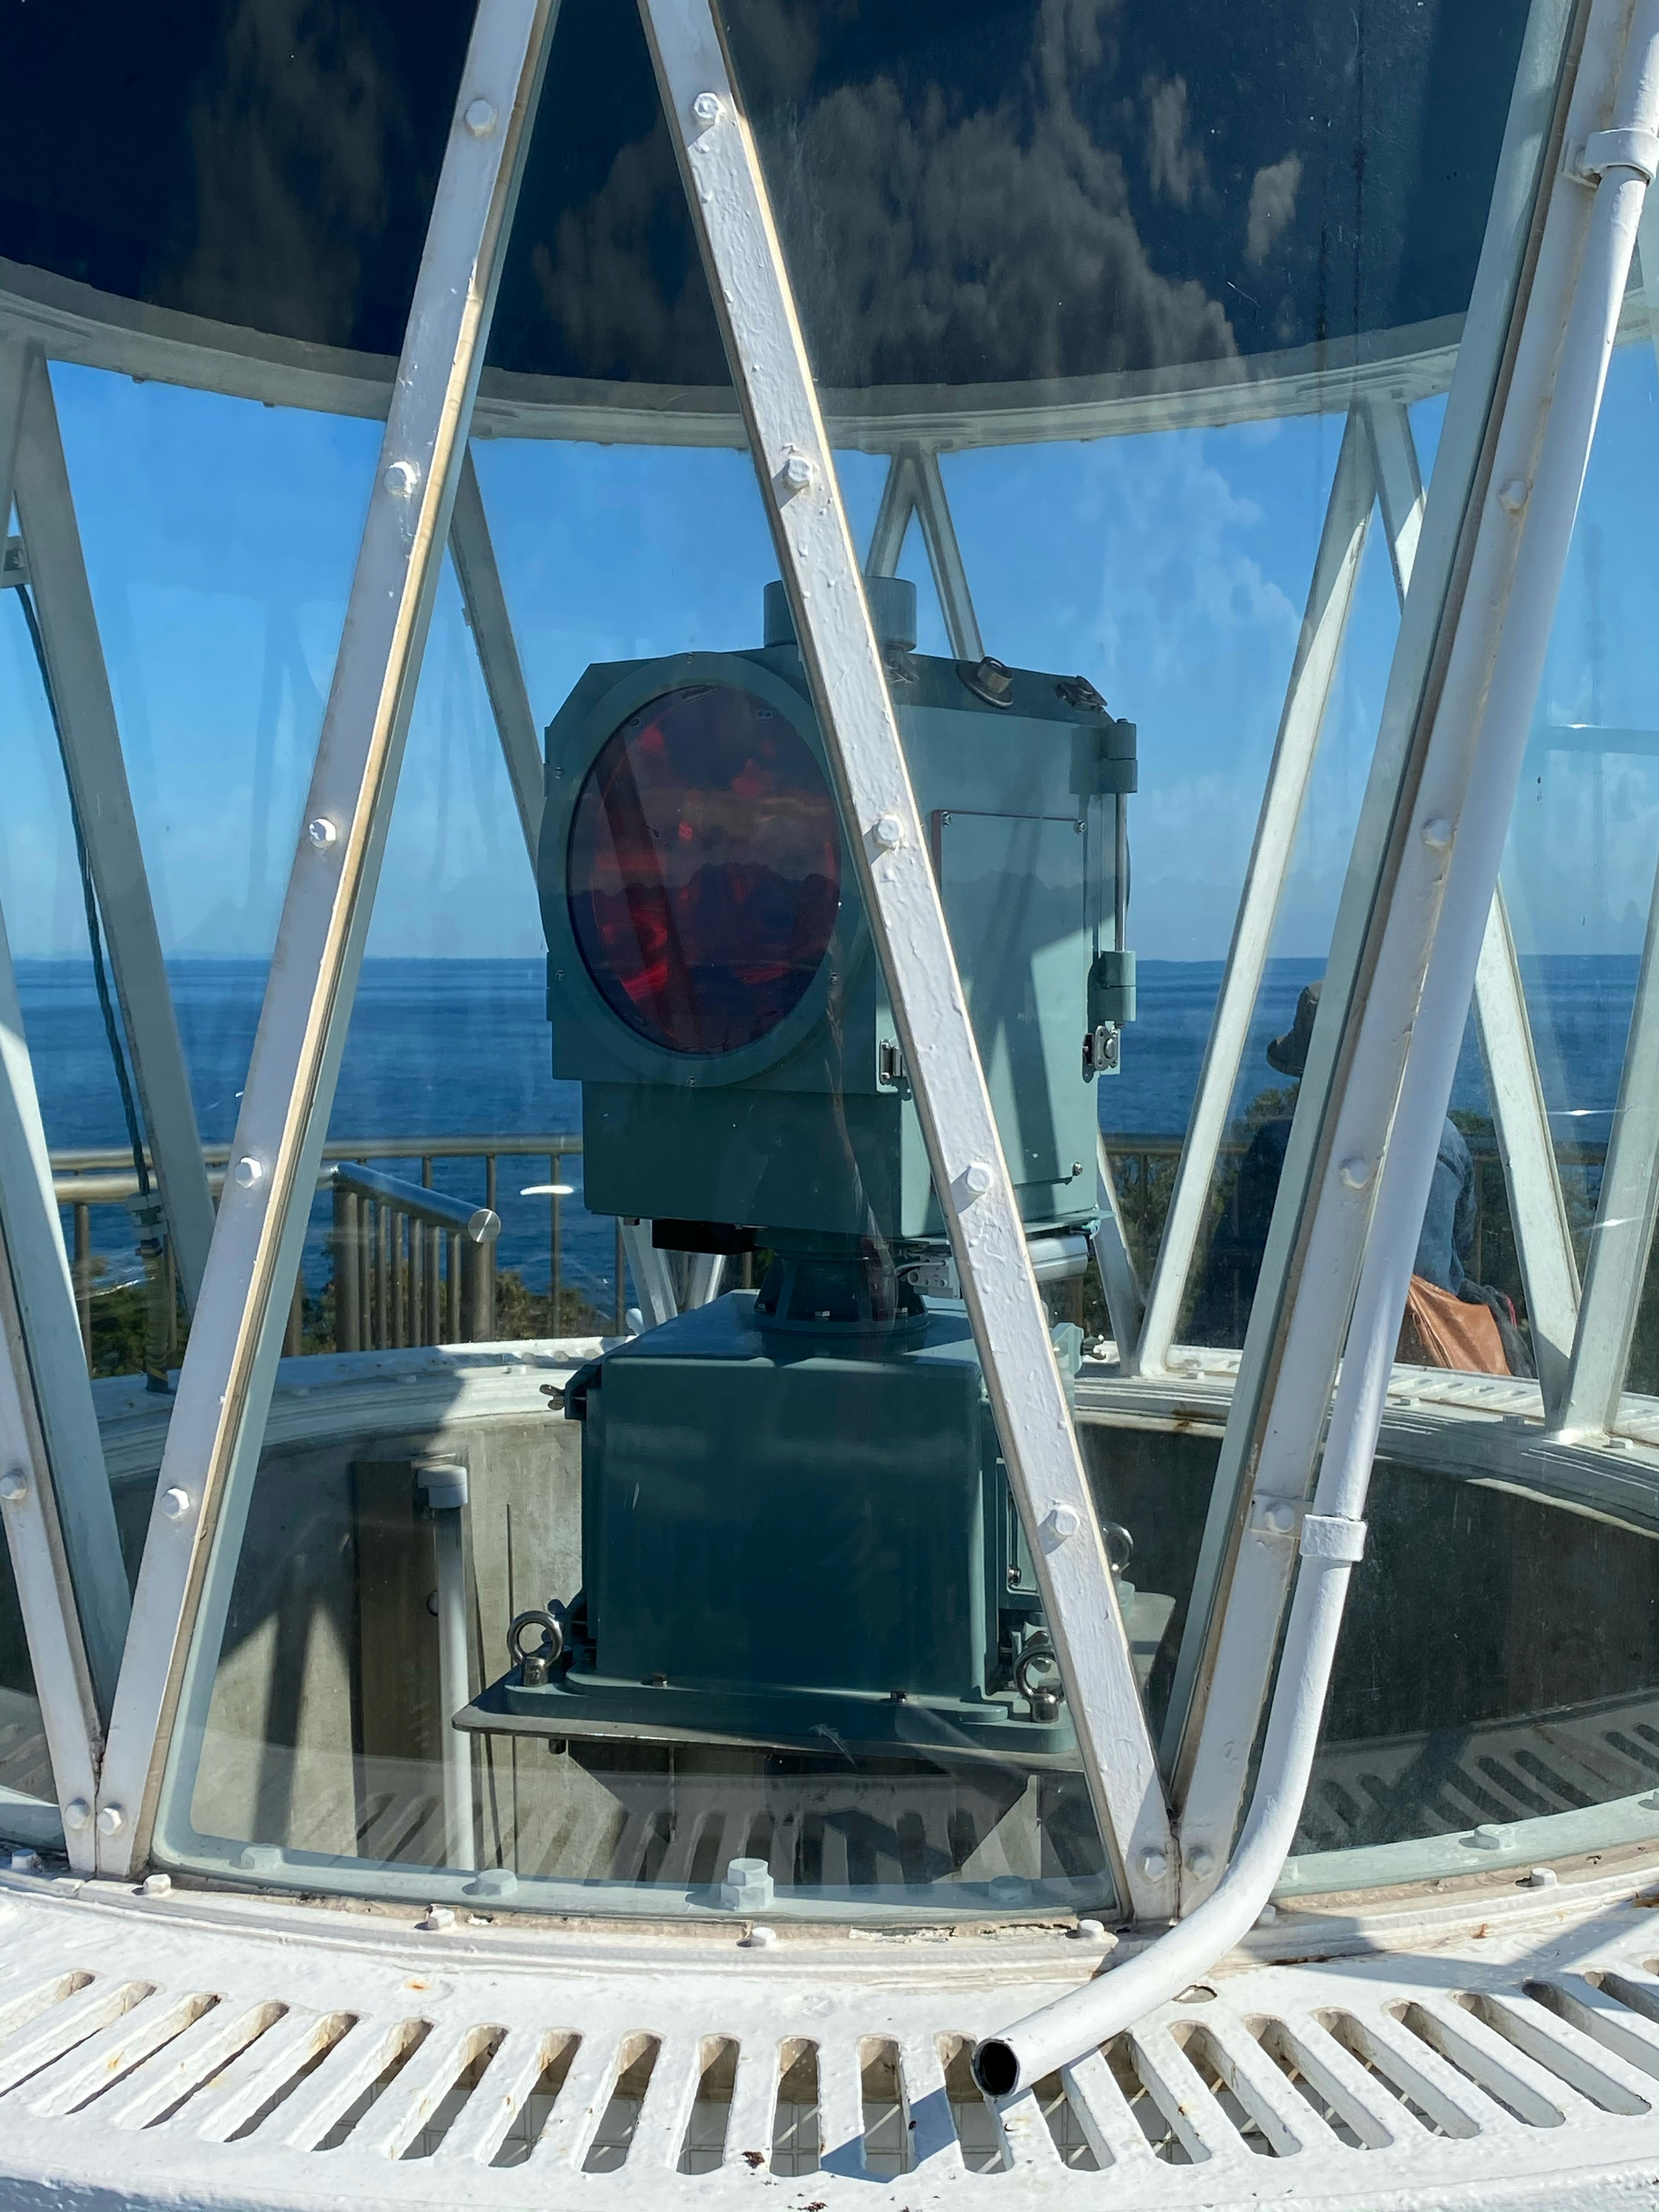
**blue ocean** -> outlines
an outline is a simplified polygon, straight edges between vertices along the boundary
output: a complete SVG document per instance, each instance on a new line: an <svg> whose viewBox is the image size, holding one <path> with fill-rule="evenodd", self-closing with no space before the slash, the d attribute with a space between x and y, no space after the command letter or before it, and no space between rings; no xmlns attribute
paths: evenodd
<svg viewBox="0 0 1659 2212"><path fill-rule="evenodd" d="M552 1079L541 962L368 960L357 994L331 1123L331 1136L358 1140L393 1170L418 1180L418 1162L397 1152L398 1142L423 1136L580 1133L580 1086ZM1544 1088L1560 1142L1604 1144L1610 1125L1638 967L1634 956L1549 957L1522 963ZM1178 1137L1186 1126L1222 973L1222 963L1141 961L1138 1021L1126 1035L1122 1072L1097 1084L1102 1127L1119 1139ZM23 961L17 970L27 1036L52 1149L122 1145L125 1128L89 964ZM171 967L177 1017L204 1141L228 1141L233 1135L266 979L264 963L189 959ZM544 1292L550 1274L549 1200L523 1192L551 1179L547 1156L501 1158L498 1175L499 1262ZM607 1307L614 1294L614 1224L582 1208L580 1157L562 1160L559 1179L574 1187L562 1210L562 1279ZM1269 963L1233 1106L1241 1114L1261 1090L1279 1084L1265 1057L1268 1040L1290 1026L1300 988L1322 971L1316 961L1283 960ZM94 1245L118 1279L132 1255L124 1210L103 1206L94 1212ZM1472 1024L1461 1057L1453 1106L1486 1111L1486 1083ZM436 1162L436 1186L482 1201L482 1161ZM313 1289L328 1279L327 1206L314 1207L305 1272Z"/></svg>

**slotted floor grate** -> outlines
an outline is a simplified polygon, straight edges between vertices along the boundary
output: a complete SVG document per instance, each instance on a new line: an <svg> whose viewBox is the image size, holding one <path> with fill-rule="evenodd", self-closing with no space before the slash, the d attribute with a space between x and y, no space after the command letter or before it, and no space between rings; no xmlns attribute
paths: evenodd
<svg viewBox="0 0 1659 2212"><path fill-rule="evenodd" d="M761 1954L717 1942L486 1926L430 1935L370 1917L221 1902L13 1877L0 1886L0 2186L51 2172L133 2206L198 2195L246 2203L526 2204L545 2199L708 2203L768 2179L803 2210L886 2194L912 2212L966 2181L1006 2203L1031 2193L1103 2208L1246 2204L1267 2197L1380 2205L1407 2188L1423 2203L1474 2186L1482 2203L1592 2203L1613 2170L1659 2173L1659 1924L1638 1907L1577 1908L1565 1887L1548 1907L1425 1954L1229 1972L999 2107L978 2096L966 2065L974 2037L1026 2008L1065 1971L1065 1937L1034 1931L985 1943L796 1938Z"/></svg>
<svg viewBox="0 0 1659 2212"><path fill-rule="evenodd" d="M1296 1852L1325 1852L1395 1840L1403 1835L1435 1836L1572 1811L1659 1787L1659 1692L1565 1711L1511 1717L1463 1729L1350 1743L1321 1744L1295 1844Z"/></svg>

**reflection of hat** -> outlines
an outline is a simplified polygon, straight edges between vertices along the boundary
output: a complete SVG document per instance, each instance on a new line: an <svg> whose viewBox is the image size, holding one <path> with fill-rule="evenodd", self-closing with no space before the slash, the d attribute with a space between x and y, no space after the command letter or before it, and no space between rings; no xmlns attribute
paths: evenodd
<svg viewBox="0 0 1659 2212"><path fill-rule="evenodd" d="M1304 987L1299 997L1292 1025L1287 1033L1271 1041L1267 1047L1267 1059L1274 1070L1285 1075L1299 1078L1304 1070L1321 992L1319 981Z"/></svg>

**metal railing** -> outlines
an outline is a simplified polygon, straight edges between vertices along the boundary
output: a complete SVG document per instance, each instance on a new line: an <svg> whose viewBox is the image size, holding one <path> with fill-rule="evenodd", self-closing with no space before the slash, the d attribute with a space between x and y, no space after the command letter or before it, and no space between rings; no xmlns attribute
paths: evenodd
<svg viewBox="0 0 1659 2212"><path fill-rule="evenodd" d="M427 1135L372 1139L338 1139L325 1143L319 1190L331 1186L335 1168L343 1164L367 1170L376 1162L419 1160L420 1191L431 1192L434 1162L440 1159L480 1162L483 1170L483 1206L495 1212L501 1159L546 1161L549 1184L559 1183L561 1161L582 1152L582 1138L572 1132ZM94 1364L93 1317L98 1267L93 1234L94 1209L125 1206L138 1188L130 1152L119 1146L64 1148L51 1153L56 1201L69 1215L71 1273L88 1370ZM564 1285L562 1197L556 1190L549 1193L550 1312L558 1315ZM163 1275L146 1293L163 1302L168 1339L176 1349L177 1283L170 1248L165 1256ZM304 1350L305 1285L296 1279L283 1348L292 1357ZM615 1268L611 1302L617 1334L625 1327L625 1276L621 1222L615 1231ZM215 1200L222 1190L232 1146L224 1142L203 1147Z"/></svg>
<svg viewBox="0 0 1659 2212"><path fill-rule="evenodd" d="M335 1346L342 1352L489 1340L495 1329L495 1252L501 1220L492 1206L479 1207L374 1170L342 1162L332 1169L333 1220L331 1239L333 1265Z"/></svg>
<svg viewBox="0 0 1659 2212"><path fill-rule="evenodd" d="M562 1160L581 1152L581 1138L572 1132L432 1135L330 1141L319 1188L334 1188L337 1237L343 1233L340 1209L349 1202L375 1216L374 1237L380 1237L380 1195L338 1181L337 1170L349 1165L354 1178L374 1176L414 1202L401 1210L392 1201L385 1235L402 1237L400 1270L388 1270L382 1298L379 1243L365 1254L353 1245L353 1271L342 1297L340 1262L336 1258L337 1347L352 1350L478 1338L461 1317L468 1261L455 1268L447 1246L435 1273L430 1263L433 1239L455 1233L450 1209L469 1218L479 1209L433 1193L434 1164L441 1158L482 1164L484 1211L496 1214L501 1159L546 1161L549 1184L558 1184ZM96 1269L92 1229L94 1207L124 1206L137 1188L130 1154L121 1148L76 1148L52 1153L56 1198L70 1215L71 1269L88 1366L93 1363L92 1321ZM1110 1133L1107 1139L1136 1266L1148 1274L1161 1237L1182 1139L1176 1134ZM1496 1139L1477 1133L1468 1139L1476 1164L1476 1224L1472 1271L1478 1280L1502 1280L1513 1257L1513 1233ZM558 1316L564 1286L562 1195L549 1191L550 1314ZM609 1320L617 1335L626 1328L626 1273L622 1222L617 1221ZM1216 1203L1229 1203L1227 1180L1247 1150L1253 1131L1227 1136L1217 1151ZM1590 1144L1560 1144L1556 1148L1559 1166L1599 1174L1606 1147ZM171 1250L147 1294L164 1303L170 1331L178 1297ZM290 1357L304 1350L304 1285L296 1281L284 1346ZM218 1144L204 1149L216 1199L222 1183L231 1147ZM374 1162L419 1160L420 1185L390 1177ZM1586 1232L1595 1201L1592 1182L1575 1212ZM410 1257L411 1223L424 1240L418 1261ZM492 1239L489 1316L495 1322Z"/></svg>

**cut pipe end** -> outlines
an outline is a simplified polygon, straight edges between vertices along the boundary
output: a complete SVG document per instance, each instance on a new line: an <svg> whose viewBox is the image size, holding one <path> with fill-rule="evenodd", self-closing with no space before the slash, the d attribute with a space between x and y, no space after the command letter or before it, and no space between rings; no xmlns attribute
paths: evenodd
<svg viewBox="0 0 1659 2212"><path fill-rule="evenodd" d="M981 2090L988 2097L999 2100L1013 2093L1019 2078L1019 2060L1011 2045L999 2039L992 2038L981 2042L975 2050L971 2063L974 2077Z"/></svg>

